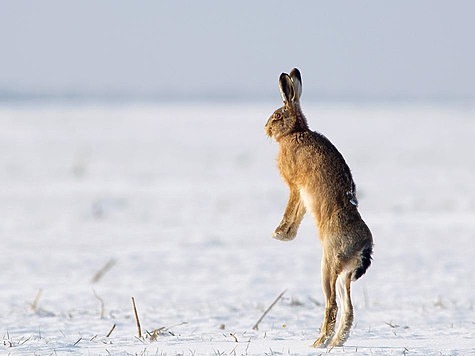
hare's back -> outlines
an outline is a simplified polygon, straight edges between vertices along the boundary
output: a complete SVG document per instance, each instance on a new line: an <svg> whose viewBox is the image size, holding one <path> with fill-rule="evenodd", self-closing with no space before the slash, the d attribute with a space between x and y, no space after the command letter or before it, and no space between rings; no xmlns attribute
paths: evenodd
<svg viewBox="0 0 475 356"><path fill-rule="evenodd" d="M319 172L319 176L323 178L325 182L320 182L328 185L340 186L347 191L354 191L354 184L351 172L344 158L337 148L332 144L330 140L323 135L317 132L311 132L306 143L307 147L307 153L311 155L306 160L309 169Z"/></svg>
<svg viewBox="0 0 475 356"><path fill-rule="evenodd" d="M317 132L311 132L309 145L312 147L312 150L316 156L317 155L319 160L323 160L326 164L337 167L345 171L349 169L342 155L329 139L324 136L324 135Z"/></svg>

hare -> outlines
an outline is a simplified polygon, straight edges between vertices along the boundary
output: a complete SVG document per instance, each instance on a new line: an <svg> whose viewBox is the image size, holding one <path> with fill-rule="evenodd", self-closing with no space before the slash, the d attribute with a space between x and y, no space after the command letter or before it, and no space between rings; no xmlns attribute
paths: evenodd
<svg viewBox="0 0 475 356"><path fill-rule="evenodd" d="M320 334L313 344L314 347L341 346L347 340L353 320L353 308L350 295L350 284L362 276L371 264L373 245L372 234L357 210L358 205L355 186L351 172L343 157L333 144L322 134L311 131L300 107L300 99L302 92L302 82L299 70L294 67L289 74L283 72L278 81L284 105L273 113L265 125L266 134L277 141L280 147L277 160L280 173L290 189L290 195L282 220L273 235L276 239L286 241L293 240L306 211L310 212L316 221L322 246L321 277L326 306ZM338 330L334 332L338 310L336 298L338 291L341 313Z"/></svg>

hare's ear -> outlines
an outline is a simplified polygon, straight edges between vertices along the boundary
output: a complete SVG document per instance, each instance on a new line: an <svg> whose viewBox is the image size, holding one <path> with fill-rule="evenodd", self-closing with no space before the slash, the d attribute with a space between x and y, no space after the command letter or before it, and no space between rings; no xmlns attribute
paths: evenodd
<svg viewBox="0 0 475 356"><path fill-rule="evenodd" d="M290 76L292 80L296 94L296 95L299 100L302 94L302 81L300 72L297 68L293 68L290 72Z"/></svg>
<svg viewBox="0 0 475 356"><path fill-rule="evenodd" d="M284 103L290 103L294 100L295 96L295 90L290 76L286 73L282 73L279 78L279 85L282 98Z"/></svg>

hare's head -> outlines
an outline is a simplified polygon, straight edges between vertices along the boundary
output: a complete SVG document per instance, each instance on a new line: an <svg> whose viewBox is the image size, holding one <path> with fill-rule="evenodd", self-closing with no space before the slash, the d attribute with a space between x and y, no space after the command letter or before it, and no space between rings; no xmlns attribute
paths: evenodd
<svg viewBox="0 0 475 356"><path fill-rule="evenodd" d="M293 133L308 130L308 126L305 118L300 108L300 97L302 93L302 82L300 73L298 69L295 68L291 70L290 74L282 73L279 78L279 85L284 105L280 108L276 110L268 120L265 126L265 131L268 136L273 138L277 141L282 137Z"/></svg>

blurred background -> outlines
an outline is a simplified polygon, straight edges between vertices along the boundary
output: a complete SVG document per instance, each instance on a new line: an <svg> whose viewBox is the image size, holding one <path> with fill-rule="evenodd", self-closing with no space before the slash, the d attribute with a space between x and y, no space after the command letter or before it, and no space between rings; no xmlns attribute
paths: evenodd
<svg viewBox="0 0 475 356"><path fill-rule="evenodd" d="M469 101L475 99L475 48L473 44L475 3L469 0L442 1L432 0L382 2L378 1L301 1L294 3L279 1L242 1L235 3L212 1L93 1L67 2L59 0L33 1L18 0L0 2L0 101L25 99L46 100L138 100L149 101L188 100L252 100L273 99L276 95L275 84L279 73L295 66L302 70L304 81L304 94L308 100L333 101Z"/></svg>

